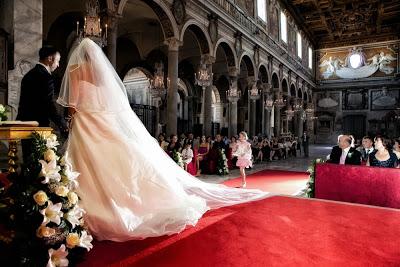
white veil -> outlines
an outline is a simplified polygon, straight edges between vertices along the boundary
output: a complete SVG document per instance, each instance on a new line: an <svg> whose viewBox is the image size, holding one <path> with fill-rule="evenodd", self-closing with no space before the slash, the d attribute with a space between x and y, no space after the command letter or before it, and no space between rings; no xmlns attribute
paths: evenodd
<svg viewBox="0 0 400 267"><path fill-rule="evenodd" d="M160 175L166 176L168 181L183 188L186 193L190 195L195 195L204 199L210 208L216 208L250 201L266 197L269 193L263 192L259 190L252 190L227 187L223 185L207 183L203 182L192 176L177 165L160 147L157 142L149 133L140 120L132 110L129 104L126 94L126 90L121 80L99 46L95 44L92 40L85 38L77 47L71 55L63 81L60 94L57 102L62 105L68 107L72 107L78 111L91 112L118 113L112 126L117 129L120 135L128 147L130 142L141 145L134 148L142 151L135 151L136 154L140 154L143 162L143 166L151 164L150 169L155 168L162 171ZM97 88L95 93L97 104L88 106L87 103L86 95L79 91L77 84L81 82L88 83L96 85L88 88ZM146 175L146 179L156 180L149 171L144 170L142 175Z"/></svg>

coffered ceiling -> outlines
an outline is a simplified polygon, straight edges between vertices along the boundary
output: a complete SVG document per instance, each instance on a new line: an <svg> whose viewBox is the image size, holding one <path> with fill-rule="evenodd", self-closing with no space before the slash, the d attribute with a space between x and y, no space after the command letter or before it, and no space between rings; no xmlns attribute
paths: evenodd
<svg viewBox="0 0 400 267"><path fill-rule="evenodd" d="M281 0L297 22L318 48L339 46L390 40L399 39L400 33L400 0L386 0L382 1L370 0L357 1L341 0Z"/></svg>

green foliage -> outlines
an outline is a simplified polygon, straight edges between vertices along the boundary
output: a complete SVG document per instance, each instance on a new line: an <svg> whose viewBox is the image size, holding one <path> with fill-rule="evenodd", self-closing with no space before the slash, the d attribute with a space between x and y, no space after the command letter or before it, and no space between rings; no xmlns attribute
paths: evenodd
<svg viewBox="0 0 400 267"><path fill-rule="evenodd" d="M318 163L324 163L325 161L319 158L314 160L313 160L307 171L309 174L309 180L307 183L306 189L305 192L306 196L310 198L314 198L315 196L315 168Z"/></svg>

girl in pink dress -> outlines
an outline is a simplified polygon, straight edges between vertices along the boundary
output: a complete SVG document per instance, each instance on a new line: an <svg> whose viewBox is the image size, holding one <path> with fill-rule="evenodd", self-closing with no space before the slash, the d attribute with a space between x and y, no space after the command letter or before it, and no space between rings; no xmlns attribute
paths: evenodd
<svg viewBox="0 0 400 267"><path fill-rule="evenodd" d="M235 165L239 167L242 180L242 188L246 188L246 179L245 168L251 167L252 163L251 159L252 155L251 145L247 140L248 138L246 132L242 131L239 135L239 140L237 143L236 148L233 154L235 157L236 155L238 159Z"/></svg>

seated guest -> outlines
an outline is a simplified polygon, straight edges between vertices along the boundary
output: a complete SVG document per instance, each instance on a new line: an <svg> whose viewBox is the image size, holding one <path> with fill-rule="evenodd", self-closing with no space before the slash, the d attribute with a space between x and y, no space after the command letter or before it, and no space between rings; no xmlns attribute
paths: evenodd
<svg viewBox="0 0 400 267"><path fill-rule="evenodd" d="M170 138L170 142L167 147L167 152L172 158L173 156L173 151L180 152L181 148L181 146L179 142L178 143L178 139L177 135L171 135Z"/></svg>
<svg viewBox="0 0 400 267"><path fill-rule="evenodd" d="M373 139L369 136L364 136L362 140L362 146L361 146L356 150L360 151L361 155L362 161L366 162L368 159L370 153L374 152Z"/></svg>
<svg viewBox="0 0 400 267"><path fill-rule="evenodd" d="M386 137L382 136L376 136L374 140L375 142L375 147L376 151L370 154L367 162L367 166L381 167L392 168L396 168L398 165L398 159L396 155L392 151L392 147L391 140Z"/></svg>
<svg viewBox="0 0 400 267"><path fill-rule="evenodd" d="M213 149L224 149L226 154L226 145L222 138L223 137L219 134L218 134L215 136L215 140L213 144Z"/></svg>
<svg viewBox="0 0 400 267"><path fill-rule="evenodd" d="M183 150L182 151L182 160L184 164L184 168L186 172L187 170L187 166L192 160L194 155L193 154L193 150L191 148L191 143L186 143Z"/></svg>
<svg viewBox="0 0 400 267"><path fill-rule="evenodd" d="M200 162L204 160L209 152L210 148L210 142L207 142L207 140L205 136L203 135L201 138L201 142L200 142L198 150L198 154L196 163L197 167L197 171L196 176L199 176L201 173L200 166Z"/></svg>
<svg viewBox="0 0 400 267"><path fill-rule="evenodd" d="M169 143L165 141L165 138L164 134L160 133L158 137L158 142L161 148L165 151L166 151Z"/></svg>
<svg viewBox="0 0 400 267"><path fill-rule="evenodd" d="M361 165L361 153L351 146L352 144L352 138L348 135L341 135L339 138L338 146L334 146L329 157L329 161L328 162L336 164Z"/></svg>
<svg viewBox="0 0 400 267"><path fill-rule="evenodd" d="M194 149L194 138L193 133L189 132L187 136L187 139L185 140L185 144L188 143L192 144L191 145L191 148Z"/></svg>
<svg viewBox="0 0 400 267"><path fill-rule="evenodd" d="M394 140L393 153L395 153L398 159L400 160L400 138L398 139L396 139Z"/></svg>

